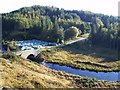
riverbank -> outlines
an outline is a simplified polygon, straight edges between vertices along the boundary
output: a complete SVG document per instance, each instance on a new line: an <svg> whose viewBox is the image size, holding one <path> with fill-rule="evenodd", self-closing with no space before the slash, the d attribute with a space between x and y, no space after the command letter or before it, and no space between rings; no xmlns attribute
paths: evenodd
<svg viewBox="0 0 120 90"><path fill-rule="evenodd" d="M119 82L111 82L99 81L95 79L91 79L86 77L76 76L78 75L67 74L67 73L54 70L48 68L42 65L35 62L33 62L29 60L24 59L18 56L11 54L5 54L7 55L0 56L0 66L1 71L0 86L6 87L9 88L118 88L120 86Z"/></svg>
<svg viewBox="0 0 120 90"><path fill-rule="evenodd" d="M52 48L47 50L43 50L40 54L39 57L40 57L46 61L44 62L49 62L58 64L63 65L64 65L74 68L87 70L99 72L98 71L110 72L111 71L120 71L120 67L119 69L120 64L120 60L116 60L119 58L117 58L118 56L117 51L109 49L109 48L96 47L88 45L88 43L84 42L79 42L69 45L57 48Z"/></svg>

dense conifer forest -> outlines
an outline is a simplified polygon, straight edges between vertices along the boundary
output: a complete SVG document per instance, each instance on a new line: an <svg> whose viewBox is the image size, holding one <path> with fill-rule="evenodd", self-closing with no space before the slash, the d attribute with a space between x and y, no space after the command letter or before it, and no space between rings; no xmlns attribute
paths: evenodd
<svg viewBox="0 0 120 90"><path fill-rule="evenodd" d="M70 39L76 37L76 35L79 36L86 33L90 33L90 35L89 39L91 40L91 44L96 45L94 44L98 45L111 48L115 48L116 49L118 44L119 38L117 34L118 30L118 18L113 16L108 16L103 14L99 14L93 13L89 11L67 10L61 9L54 7L44 6L40 6L34 5L36 6L29 7L25 7L15 11L9 12L11 13L6 13L2 15L3 21L3 39L6 40L20 40L35 39L49 41L56 42L60 42L61 40L65 40Z"/></svg>

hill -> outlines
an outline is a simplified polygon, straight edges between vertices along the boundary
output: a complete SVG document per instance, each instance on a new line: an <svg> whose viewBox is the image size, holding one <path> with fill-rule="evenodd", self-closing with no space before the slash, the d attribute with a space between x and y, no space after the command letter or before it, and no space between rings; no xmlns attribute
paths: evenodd
<svg viewBox="0 0 120 90"><path fill-rule="evenodd" d="M52 70L42 65L31 61L26 59L26 60L18 56L13 55L8 53L9 54L5 54L1 56L0 57L0 70L1 70L0 74L1 76L0 81L0 86L2 86L6 88L76 88L80 87L79 88L87 87L87 88L91 87L111 88L117 88L119 85L119 83L115 82L110 82L98 81L94 79L91 79L83 77L77 76L63 72Z"/></svg>
<svg viewBox="0 0 120 90"><path fill-rule="evenodd" d="M24 7L18 10L8 13L6 13L2 15L3 27L3 39L6 40L17 40L36 39L48 41L58 42L62 40L65 40L70 39L75 37L71 37L71 36L73 32L67 32L72 26L78 29L79 30L79 34L77 34L78 36L87 33L91 33L91 40L93 44L96 44L108 47L116 48L117 30L118 30L117 26L118 22L118 18L113 16L108 16L106 15L93 13L88 11L84 11L72 10L73 11L61 9L54 7L44 6L40 6L34 5L36 6L28 7ZM109 43L109 47L108 45Z"/></svg>

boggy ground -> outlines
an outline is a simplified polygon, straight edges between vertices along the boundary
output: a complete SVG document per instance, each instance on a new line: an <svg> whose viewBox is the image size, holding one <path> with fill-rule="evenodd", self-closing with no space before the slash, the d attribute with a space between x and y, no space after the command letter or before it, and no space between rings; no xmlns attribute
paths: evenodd
<svg viewBox="0 0 120 90"><path fill-rule="evenodd" d="M12 54L8 53L9 54L4 54L1 56L0 57L0 86L6 87L9 88L118 88L120 85L120 83L118 82L112 82L98 81L94 79L90 79L85 77L75 76L77 75L67 74L68 73L52 70L42 65L32 61L25 59L22 58L18 56L16 56Z"/></svg>
<svg viewBox="0 0 120 90"><path fill-rule="evenodd" d="M43 50L38 56L38 57L46 62L50 62L59 64L69 66L75 68L81 69L85 69L95 71L106 71L104 72L113 71L120 71L120 60L118 60L118 55L117 50L112 50L108 48L104 48L95 46L91 46L86 42L78 42L73 44L60 47L48 49L47 50Z"/></svg>

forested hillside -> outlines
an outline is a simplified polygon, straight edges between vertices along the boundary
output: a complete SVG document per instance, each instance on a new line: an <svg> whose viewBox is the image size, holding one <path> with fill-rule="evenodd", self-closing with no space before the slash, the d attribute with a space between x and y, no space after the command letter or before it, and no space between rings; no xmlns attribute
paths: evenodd
<svg viewBox="0 0 120 90"><path fill-rule="evenodd" d="M97 14L87 11L83 11L71 10L73 11L61 9L55 7L41 6L33 6L31 7L25 7L15 11L1 15L3 16L3 39L6 40L15 40L32 39L36 39L48 41L58 42L62 40L65 40L76 37L85 33L91 33L90 36L91 44L96 45L94 44L100 45L111 48L117 48L117 44L118 38L117 39L118 22L117 17L109 16L101 14Z"/></svg>

